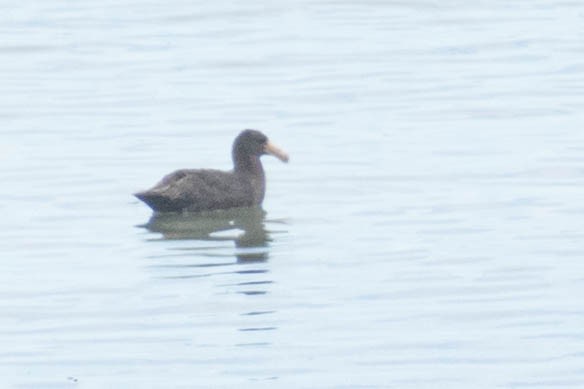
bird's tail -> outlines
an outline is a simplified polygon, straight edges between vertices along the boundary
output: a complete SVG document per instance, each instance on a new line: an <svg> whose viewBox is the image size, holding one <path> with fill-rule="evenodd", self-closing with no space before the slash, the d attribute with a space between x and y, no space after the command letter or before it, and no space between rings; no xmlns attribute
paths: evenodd
<svg viewBox="0 0 584 389"><path fill-rule="evenodd" d="M173 212L177 211L175 206L170 202L168 198L160 193L152 191L144 191L142 192L138 192L134 194L135 197L142 201L150 207L153 211L158 212Z"/></svg>

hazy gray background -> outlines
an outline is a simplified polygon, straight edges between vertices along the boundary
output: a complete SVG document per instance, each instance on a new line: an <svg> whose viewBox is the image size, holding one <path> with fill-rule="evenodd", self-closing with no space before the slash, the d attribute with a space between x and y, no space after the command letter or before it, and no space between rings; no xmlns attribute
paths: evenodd
<svg viewBox="0 0 584 389"><path fill-rule="evenodd" d="M584 388L583 228L584 140L584 5L579 1L209 1L7 1L0 4L0 235L0 375L3 386L17 388L222 388L243 387L336 388ZM164 174L181 167L229 168L232 138L243 128L260 128L292 155L289 166L265 157L268 185L265 219L242 221L252 225L252 243L236 239L245 227L214 234L224 240L164 239L175 236L137 227L149 221L150 210L130 195L153 184Z"/></svg>

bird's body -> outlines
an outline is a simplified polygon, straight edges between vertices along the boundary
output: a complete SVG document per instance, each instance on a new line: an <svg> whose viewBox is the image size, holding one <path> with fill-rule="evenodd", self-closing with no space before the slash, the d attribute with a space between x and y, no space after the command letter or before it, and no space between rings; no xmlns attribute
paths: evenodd
<svg viewBox="0 0 584 389"><path fill-rule="evenodd" d="M235 140L232 154L235 168L231 171L223 171L211 169L181 169L167 175L151 189L134 194L137 198L144 202L156 212L196 212L255 206L261 205L265 194L265 176L259 156L267 153L275 155L283 161L287 162L288 156L269 142L266 136L255 130L245 130Z"/></svg>
<svg viewBox="0 0 584 389"><path fill-rule="evenodd" d="M148 204L152 209L158 212L198 212L207 210L224 209L256 205L253 187L249 181L230 172L208 169L181 169L167 175L156 185L148 191L136 193L136 197Z"/></svg>

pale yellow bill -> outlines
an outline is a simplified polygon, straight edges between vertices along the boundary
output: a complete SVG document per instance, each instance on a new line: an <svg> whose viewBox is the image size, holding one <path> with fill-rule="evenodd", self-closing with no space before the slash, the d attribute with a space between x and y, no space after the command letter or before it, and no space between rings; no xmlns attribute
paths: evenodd
<svg viewBox="0 0 584 389"><path fill-rule="evenodd" d="M264 149L265 153L272 155L276 157L282 161L287 163L289 161L289 157L288 154L273 144L269 141L265 144Z"/></svg>

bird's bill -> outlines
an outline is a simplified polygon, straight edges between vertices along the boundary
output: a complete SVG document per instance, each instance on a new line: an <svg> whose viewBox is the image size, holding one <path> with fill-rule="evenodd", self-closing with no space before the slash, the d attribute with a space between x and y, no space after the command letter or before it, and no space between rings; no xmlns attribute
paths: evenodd
<svg viewBox="0 0 584 389"><path fill-rule="evenodd" d="M274 156L283 162L288 162L289 158L288 154L273 144L269 141L265 144L264 148L264 152L273 156Z"/></svg>

